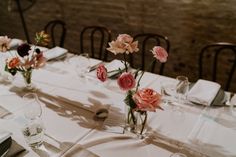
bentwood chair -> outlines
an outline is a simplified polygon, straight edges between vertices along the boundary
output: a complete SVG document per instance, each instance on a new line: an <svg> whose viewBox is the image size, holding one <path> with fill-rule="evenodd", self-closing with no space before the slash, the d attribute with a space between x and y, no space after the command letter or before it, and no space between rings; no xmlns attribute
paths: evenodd
<svg viewBox="0 0 236 157"><path fill-rule="evenodd" d="M53 20L49 22L48 23L44 28L45 32L46 32L50 35L51 39L51 45L49 45L49 47L53 47L57 46L64 47L64 44L66 35L66 31L67 31L65 22L61 20Z"/></svg>
<svg viewBox="0 0 236 157"><path fill-rule="evenodd" d="M111 30L108 29L108 28L100 26L86 26L88 27L84 27L80 34L80 54L85 53L89 53L90 57L98 59L105 61L107 61L108 57L108 52L106 49L108 46L108 42L112 41L111 40Z"/></svg>
<svg viewBox="0 0 236 157"><path fill-rule="evenodd" d="M202 78L210 80L217 82L221 84L223 89L227 91L229 90L232 83L235 83L235 78L233 82L233 80L236 66L236 44L220 42L219 43L215 43L204 46L201 51L199 55L199 78Z"/></svg>
<svg viewBox="0 0 236 157"><path fill-rule="evenodd" d="M149 71L153 73L163 74L165 63L156 64L156 59L150 68L149 66L153 59L153 55L150 50L155 46L160 46L166 49L166 50L169 54L170 44L170 43L167 37L158 34L152 33L141 33L143 34L138 34L134 36L134 41L136 41L137 40L139 44L139 52L141 52L141 54L134 54L136 55L130 54L129 59L129 60L131 67L136 68L140 68L141 66L141 70L144 70ZM155 67L159 67L158 69Z"/></svg>

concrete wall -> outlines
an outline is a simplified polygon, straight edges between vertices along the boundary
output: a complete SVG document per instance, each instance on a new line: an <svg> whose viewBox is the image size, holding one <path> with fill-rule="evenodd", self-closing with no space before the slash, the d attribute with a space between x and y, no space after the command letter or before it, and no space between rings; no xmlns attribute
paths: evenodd
<svg viewBox="0 0 236 157"><path fill-rule="evenodd" d="M178 75L187 75L194 82L197 78L197 64L198 54L203 45L213 42L223 41L236 43L236 0L38 0L36 4L29 10L25 12L25 16L30 35L33 40L34 32L41 30L48 21L54 19L61 19L66 22L68 31L66 40L65 47L73 51L79 51L79 34L82 28L87 25L101 25L110 28L113 32L113 39L120 33L128 33L132 35L142 32L149 32L162 34L168 37L171 43L170 56L165 71L165 75L174 77ZM0 0L0 33L7 36L25 39L19 16L16 12L8 12L7 7L10 0ZM27 0L22 0L23 5L27 5ZM11 7L14 9L15 5L13 0ZM236 78L233 78L235 83Z"/></svg>

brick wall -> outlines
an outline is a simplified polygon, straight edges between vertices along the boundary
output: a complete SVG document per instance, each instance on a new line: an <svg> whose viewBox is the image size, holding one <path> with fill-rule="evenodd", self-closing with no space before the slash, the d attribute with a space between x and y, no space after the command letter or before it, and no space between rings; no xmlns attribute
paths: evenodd
<svg viewBox="0 0 236 157"><path fill-rule="evenodd" d="M24 13L31 38L32 40L35 32L41 30L48 21L54 19L61 19L66 22L68 31L66 40L65 47L75 52L79 50L79 34L83 26L90 25L101 25L110 28L113 32L113 37L120 33L128 33L132 35L142 32L150 32L162 34L167 36L171 43L171 53L165 71L165 75L174 77L178 75L187 75L194 82L197 78L197 62L198 54L203 45L213 42L223 41L236 43L236 1L234 0L173 0L98 0L38 0L36 4L29 10ZM7 8L9 0L0 0L0 34L7 34L11 37L21 38L25 38L19 16L16 12L9 12ZM27 0L21 0L26 6ZM15 5L13 0L12 8L14 9Z"/></svg>

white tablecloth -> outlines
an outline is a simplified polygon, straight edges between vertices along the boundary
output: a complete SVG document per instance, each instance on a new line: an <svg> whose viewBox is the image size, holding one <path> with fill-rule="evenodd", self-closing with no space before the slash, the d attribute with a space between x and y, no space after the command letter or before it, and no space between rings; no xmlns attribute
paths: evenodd
<svg viewBox="0 0 236 157"><path fill-rule="evenodd" d="M102 122L94 120L94 115L97 110L101 108L109 109L110 113L108 118L112 118L116 119L124 117L124 111L125 105L123 102L125 96L124 92L120 90L115 80L109 80L105 83L99 82L96 78L90 77L82 78L78 77L75 69L76 65L79 61L79 56L69 55L68 59L60 61L50 62L44 68L33 71L33 84L38 88L37 93L43 105L43 115L42 115L46 130L44 146L44 150L39 151L30 149L25 142L21 131L21 127L23 123L23 114L22 112L25 107L22 97L26 92L21 89L24 85L23 81L20 75L16 76L11 84L0 84L0 112L5 113L0 120L0 125L2 129L12 132L15 140L29 151L25 156L86 156L81 154L81 150L88 150L102 157L117 156L134 156L138 157L149 156L151 157L156 156L169 157L171 153L175 152L178 145L184 146L183 151L192 156L207 156L221 157L225 156L236 157L235 141L236 137L236 118L231 116L228 108L213 109L217 111L217 116L210 114L213 108L200 106L196 106L192 104L186 105L181 105L180 111L176 111L176 105L162 104L164 111L159 110L153 113L149 113L147 125L150 127L154 138L150 140L142 140L130 135L120 133L122 124L120 124L110 121L110 129L103 130ZM141 82L140 88L146 87L150 87L160 92L160 85L163 80L174 80L166 77L149 73L145 73ZM91 65L96 64L100 61L91 59Z"/></svg>

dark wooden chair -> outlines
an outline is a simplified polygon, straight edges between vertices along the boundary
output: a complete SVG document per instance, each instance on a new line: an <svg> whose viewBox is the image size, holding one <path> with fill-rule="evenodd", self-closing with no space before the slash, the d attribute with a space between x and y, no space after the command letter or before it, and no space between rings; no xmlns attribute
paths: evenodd
<svg viewBox="0 0 236 157"><path fill-rule="evenodd" d="M106 49L108 46L108 42L112 41L111 40L111 30L108 29L108 28L100 26L86 26L88 27L84 27L80 34L80 54L83 53L89 53L90 57L98 59L105 61L107 61L108 57L108 52Z"/></svg>
<svg viewBox="0 0 236 157"><path fill-rule="evenodd" d="M141 33L143 34L138 34L134 36L134 41L136 41L136 39L139 43L139 54L130 54L129 59L129 60L131 67L136 68L140 68L141 66L141 70L145 70L154 73L163 74L165 63L161 63L159 64L160 68L158 69L156 68L157 66L156 60L152 66L150 67L147 66L152 62L153 58L153 55L150 50L155 46L160 46L166 49L166 50L169 54L170 44L170 43L167 37L158 34L152 33Z"/></svg>
<svg viewBox="0 0 236 157"><path fill-rule="evenodd" d="M66 35L66 31L67 31L65 22L61 20L53 20L49 22L48 23L44 28L45 32L46 32L50 35L51 39L51 41L49 47L53 47L57 46L64 47L64 44Z"/></svg>
<svg viewBox="0 0 236 157"><path fill-rule="evenodd" d="M223 86L222 88L227 91L230 89L231 83L235 82L235 80L233 81L234 74L236 66L236 44L219 42L221 43L214 43L203 47L199 55L199 78L202 78L214 81L219 83Z"/></svg>

